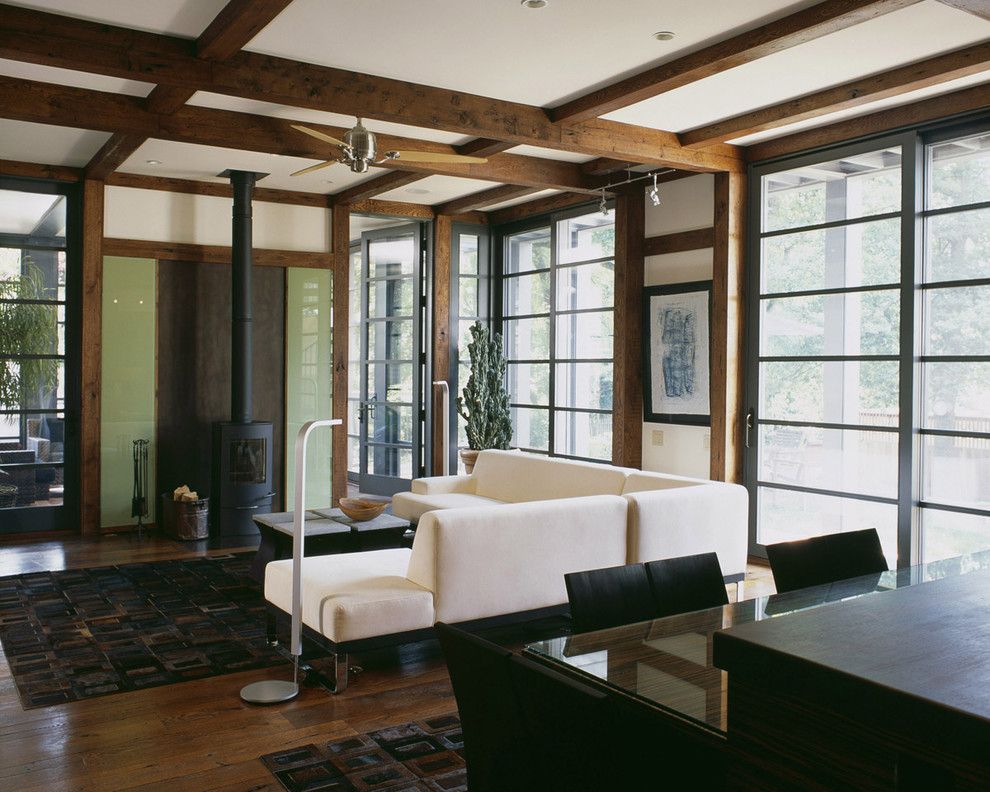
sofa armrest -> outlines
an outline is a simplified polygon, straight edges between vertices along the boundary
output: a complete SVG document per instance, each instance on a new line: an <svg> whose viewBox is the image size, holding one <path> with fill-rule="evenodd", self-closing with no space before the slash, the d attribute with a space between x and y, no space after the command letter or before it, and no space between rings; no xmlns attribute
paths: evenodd
<svg viewBox="0 0 990 792"><path fill-rule="evenodd" d="M411 492L415 494L428 495L459 493L475 493L476 479L470 475L453 475L451 476L439 476L414 479L411 484Z"/></svg>
<svg viewBox="0 0 990 792"><path fill-rule="evenodd" d="M748 551L748 494L744 486L713 482L707 484L633 493L624 496L629 505L627 564L715 551L724 576L745 574Z"/></svg>

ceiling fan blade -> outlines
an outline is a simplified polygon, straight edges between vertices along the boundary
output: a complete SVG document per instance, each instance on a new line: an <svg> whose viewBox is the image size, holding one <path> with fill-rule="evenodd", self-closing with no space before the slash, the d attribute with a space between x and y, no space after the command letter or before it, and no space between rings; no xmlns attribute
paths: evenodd
<svg viewBox="0 0 990 792"><path fill-rule="evenodd" d="M297 176L302 175L337 164L337 160L329 160L304 168L290 174L292 176Z"/></svg>
<svg viewBox="0 0 990 792"><path fill-rule="evenodd" d="M319 131L301 125L291 124L292 128L302 132L325 142L328 142L335 145L344 146L348 145L343 141L339 140Z"/></svg>
<svg viewBox="0 0 990 792"><path fill-rule="evenodd" d="M398 159L408 162L444 162L470 164L473 163L486 163L488 158L454 154L432 152L400 150L396 152Z"/></svg>

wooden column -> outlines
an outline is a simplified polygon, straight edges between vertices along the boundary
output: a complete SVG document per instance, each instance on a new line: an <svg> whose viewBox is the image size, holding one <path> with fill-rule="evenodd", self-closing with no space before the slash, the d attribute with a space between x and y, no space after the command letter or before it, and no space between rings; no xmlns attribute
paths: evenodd
<svg viewBox="0 0 990 792"><path fill-rule="evenodd" d="M349 238L350 208L348 204L334 204L332 208L333 314L333 332L332 417L343 419L343 425L333 428L332 449L332 479L331 500L335 503L347 494L347 445L349 297Z"/></svg>
<svg viewBox="0 0 990 792"><path fill-rule="evenodd" d="M743 415L744 331L743 308L746 196L746 173L728 172L715 174L712 334L711 405L711 460L710 475L711 479L740 483L742 479L743 455Z"/></svg>
<svg viewBox="0 0 990 792"><path fill-rule="evenodd" d="M450 215L436 215L434 222L433 310L432 333L432 381L448 380L450 358L450 340L449 336L452 227L452 220ZM429 390L433 411L432 434L432 475L441 475L443 468L442 434L444 422L449 421L449 415L442 414L440 401L431 385ZM451 405L455 395L451 391ZM451 437L451 442L456 442L456 438Z"/></svg>
<svg viewBox="0 0 990 792"><path fill-rule="evenodd" d="M100 443L101 427L102 299L103 274L104 182L96 180L85 180L83 185L82 284L80 463L80 533L86 537L99 534L101 519L100 509L101 467Z"/></svg>
<svg viewBox="0 0 990 792"><path fill-rule="evenodd" d="M645 203L642 189L635 189L617 195L615 214L615 287L612 463L616 465L639 468L642 463L642 364L641 343L642 321L642 295L644 280Z"/></svg>

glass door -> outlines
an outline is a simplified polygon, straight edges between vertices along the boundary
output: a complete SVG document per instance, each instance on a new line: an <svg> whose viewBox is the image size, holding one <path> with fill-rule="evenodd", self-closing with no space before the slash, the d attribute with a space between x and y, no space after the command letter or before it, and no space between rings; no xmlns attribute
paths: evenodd
<svg viewBox="0 0 990 792"><path fill-rule="evenodd" d="M358 407L359 435L359 491L369 494L388 495L409 489L411 480L420 473L422 440L423 296L421 229L419 223L367 232L362 235L360 401Z"/></svg>
<svg viewBox="0 0 990 792"><path fill-rule="evenodd" d="M0 178L0 533L64 530L76 527L78 514L77 456L78 386L78 268L77 263L79 217L77 187L70 185Z"/></svg>

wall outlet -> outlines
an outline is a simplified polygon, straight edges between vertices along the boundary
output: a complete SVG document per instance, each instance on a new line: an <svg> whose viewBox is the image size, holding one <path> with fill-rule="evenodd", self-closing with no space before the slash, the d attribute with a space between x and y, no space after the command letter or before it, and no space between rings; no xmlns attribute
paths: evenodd
<svg viewBox="0 0 990 792"><path fill-rule="evenodd" d="M710 433L705 433L703 440L703 448L706 450L710 450L711 446L711 437Z"/></svg>
<svg viewBox="0 0 990 792"><path fill-rule="evenodd" d="M653 446L663 446L664 442L664 433L662 430L654 429L651 436Z"/></svg>

